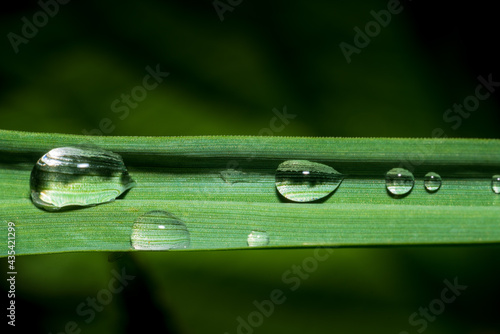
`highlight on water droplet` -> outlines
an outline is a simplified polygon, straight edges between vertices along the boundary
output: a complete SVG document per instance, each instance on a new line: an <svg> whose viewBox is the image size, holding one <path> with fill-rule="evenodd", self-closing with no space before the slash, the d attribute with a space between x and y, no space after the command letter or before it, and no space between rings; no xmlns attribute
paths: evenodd
<svg viewBox="0 0 500 334"><path fill-rule="evenodd" d="M343 179L343 175L331 167L324 164L312 162L305 160L287 160L278 166L275 176L276 187L279 193L289 200L296 202L311 202L323 198L327 196L339 187Z"/></svg>
<svg viewBox="0 0 500 334"><path fill-rule="evenodd" d="M62 147L53 149L42 156L37 162L31 172L30 185L32 202L38 207L49 211L53 211L76 206L91 206L112 201L129 189L136 185L135 181L131 178L120 155L95 147L76 147Z"/></svg>
<svg viewBox="0 0 500 334"><path fill-rule="evenodd" d="M189 247L190 243L190 234L186 226L182 221L166 211L160 210L155 210L146 213L138 218L134 223L132 227L131 240L131 247L137 250L160 250L185 249Z"/></svg>
<svg viewBox="0 0 500 334"><path fill-rule="evenodd" d="M247 239L247 243L249 247L261 247L269 245L270 239L268 233L264 231L253 231L248 235Z"/></svg>
<svg viewBox="0 0 500 334"><path fill-rule="evenodd" d="M424 186L427 191L431 192L435 192L439 190L442 184L442 180L439 174L432 172L428 172L424 177Z"/></svg>
<svg viewBox="0 0 500 334"><path fill-rule="evenodd" d="M492 181L491 184L493 192L497 194L500 194L500 175L495 175L492 177Z"/></svg>
<svg viewBox="0 0 500 334"><path fill-rule="evenodd" d="M410 192L414 185L414 178L413 174L409 171L403 168L393 168L386 173L386 187L389 192L394 195L399 196L404 195Z"/></svg>

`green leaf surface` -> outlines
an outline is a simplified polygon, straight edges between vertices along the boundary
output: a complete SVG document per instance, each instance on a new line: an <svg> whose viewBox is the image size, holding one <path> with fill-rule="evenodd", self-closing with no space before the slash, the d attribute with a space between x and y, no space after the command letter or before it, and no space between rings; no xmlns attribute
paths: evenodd
<svg viewBox="0 0 500 334"><path fill-rule="evenodd" d="M130 240L133 222L148 211L163 210L176 216L186 224L191 238L189 250L225 249L247 249L247 236L254 230L267 232L270 240L269 247L345 246L439 244L495 243L500 241L500 196L491 190L491 176L500 173L500 140L468 139L326 138L222 136L188 137L89 137L72 135L33 133L0 130L0 229L3 240L7 240L7 222L15 222L16 255L82 251L132 251ZM137 186L114 202L97 206L58 212L47 212L34 206L30 199L29 178L34 164L43 154L54 148L78 144L91 144L120 154ZM296 203L286 200L275 189L275 172L278 165L287 159L303 159L328 165L345 175L341 185L333 194L322 200L310 203ZM408 168L415 176L415 185L411 193L403 197L393 197L386 191L384 175L388 170L396 167ZM443 186L435 193L428 193L423 186L423 177L428 171L438 172L443 179ZM6 256L8 249L2 246L1 256Z"/></svg>

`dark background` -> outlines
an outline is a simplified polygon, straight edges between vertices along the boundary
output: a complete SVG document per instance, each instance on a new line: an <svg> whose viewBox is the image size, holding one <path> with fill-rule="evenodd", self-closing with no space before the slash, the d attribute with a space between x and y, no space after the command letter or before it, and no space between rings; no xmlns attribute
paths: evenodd
<svg viewBox="0 0 500 334"><path fill-rule="evenodd" d="M348 64L338 44L344 42L354 45L355 27L362 29L375 18L369 12L387 9L387 1L336 2L332 1L243 1L225 13L222 22L211 1L135 1L72 1L62 6L16 53L9 40L10 32L22 36L23 16L31 23L41 8L37 2L15 2L1 7L0 18L0 129L81 134L104 126L104 135L260 135L273 116L273 107L298 116L274 136L431 137L438 127L449 137L499 138L499 95L496 91L458 124L445 119L445 111L474 93L480 75L500 82L498 43L498 13L492 3L473 1L452 4L403 0L402 9ZM61 333L68 321L75 321L82 333L103 333L142 332L156 325L171 333L237 333L237 316L247 317L255 308L252 301L268 299L272 289L288 289L280 275L313 254L313 249L297 250L132 254L109 263L107 254L70 254L18 257L17 329L30 328L37 333ZM449 247L337 249L288 297L254 333L396 333L402 332L500 334L499 246ZM75 311L78 305L107 287L114 271L124 269L136 278L87 324ZM455 279L469 287L425 328L409 324L408 317L440 296L445 280ZM171 74L121 119L110 105L141 84L149 66Z"/></svg>

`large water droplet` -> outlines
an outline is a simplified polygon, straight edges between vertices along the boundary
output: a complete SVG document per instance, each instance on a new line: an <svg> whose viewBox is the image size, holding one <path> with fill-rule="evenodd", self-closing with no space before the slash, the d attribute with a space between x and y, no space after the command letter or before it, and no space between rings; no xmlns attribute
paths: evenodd
<svg viewBox="0 0 500 334"><path fill-rule="evenodd" d="M253 231L248 235L247 240L247 242L248 246L253 247L259 247L266 246L269 244L270 240L268 233L263 231Z"/></svg>
<svg viewBox="0 0 500 334"><path fill-rule="evenodd" d="M311 162L306 160L289 160L280 164L277 169L275 177L276 183L276 187L280 194L291 201L300 202L311 202L325 197L331 193L339 186L343 179L343 175L331 167L320 163Z"/></svg>
<svg viewBox="0 0 500 334"><path fill-rule="evenodd" d="M138 218L133 225L131 237L131 244L134 249L141 250L159 250L182 249L188 248L190 243L190 235L186 226L182 221L166 211L158 210L147 212Z"/></svg>
<svg viewBox="0 0 500 334"><path fill-rule="evenodd" d="M51 211L59 210L64 207L79 206L89 206L112 201L125 191L133 187L135 183L129 174L120 155L112 152L93 147L62 147L51 150L39 159L32 170L30 182L32 202L38 207Z"/></svg>
<svg viewBox="0 0 500 334"><path fill-rule="evenodd" d="M494 193L499 194L500 192L500 175L494 175L492 178L492 182L491 184L493 192L496 192Z"/></svg>
<svg viewBox="0 0 500 334"><path fill-rule="evenodd" d="M387 190L391 193L395 195L404 195L410 192L414 185L414 178L413 174L409 171L403 168L393 168L387 172L386 177L386 184Z"/></svg>
<svg viewBox="0 0 500 334"><path fill-rule="evenodd" d="M436 192L441 187L442 181L442 180L439 174L432 172L428 172L424 177L424 186L427 191L432 192Z"/></svg>

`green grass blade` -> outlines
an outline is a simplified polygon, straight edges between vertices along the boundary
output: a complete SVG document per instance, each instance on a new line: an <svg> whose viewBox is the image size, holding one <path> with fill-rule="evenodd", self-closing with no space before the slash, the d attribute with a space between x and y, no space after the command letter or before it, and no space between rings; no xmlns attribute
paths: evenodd
<svg viewBox="0 0 500 334"><path fill-rule="evenodd" d="M191 237L190 250L247 248L247 237L253 230L266 231L270 238L269 247L340 246L489 243L500 241L500 196L491 191L491 175L500 173L500 140L462 139L318 138L278 137L87 137L71 135L30 133L0 130L0 229L3 240L7 240L7 222L14 222L16 226L16 255L76 251L131 251L130 238L133 222L141 215L152 210L166 210L181 219L187 226ZM62 212L46 212L35 207L29 198L29 181L31 170L38 158L51 149L76 144L91 144L121 154L130 173L137 183L124 197L108 204ZM346 176L333 195L317 203L290 203L277 194L274 181L274 173L278 164L289 159L304 159L329 165ZM408 196L397 198L390 196L385 189L384 175L389 169L401 166L412 170L416 178L415 187ZM423 176L430 171L438 172L443 178L443 186L437 193L428 193L423 186ZM0 252L0 256L6 256L8 249L5 245Z"/></svg>

